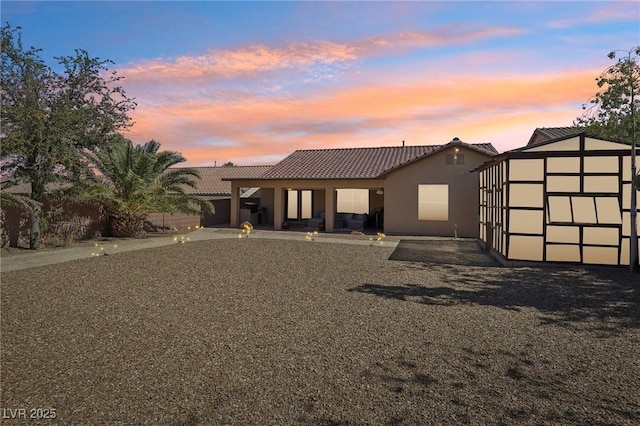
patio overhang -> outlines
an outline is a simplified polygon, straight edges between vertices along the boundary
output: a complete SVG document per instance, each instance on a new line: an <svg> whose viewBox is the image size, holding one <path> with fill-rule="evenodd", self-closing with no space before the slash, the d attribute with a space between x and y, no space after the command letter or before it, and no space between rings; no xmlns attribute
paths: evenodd
<svg viewBox="0 0 640 426"><path fill-rule="evenodd" d="M286 217L285 202L285 192L291 190L310 190L315 192L314 198L321 204L325 219L325 232L333 232L335 228L334 217L336 213L336 190L341 189L364 189L373 190L384 193L384 179L237 179L225 179L231 181L231 227L237 227L240 223L240 187L258 187L273 191L272 213L274 230L281 230Z"/></svg>

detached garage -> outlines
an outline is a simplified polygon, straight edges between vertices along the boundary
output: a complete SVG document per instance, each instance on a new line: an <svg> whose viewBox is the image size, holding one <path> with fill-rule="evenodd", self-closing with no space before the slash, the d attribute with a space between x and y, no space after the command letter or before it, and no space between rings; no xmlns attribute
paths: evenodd
<svg viewBox="0 0 640 426"><path fill-rule="evenodd" d="M480 242L504 264L512 265L528 261L573 263L603 265L629 265L630 235L630 212L632 183L631 168L631 148L629 144L604 139L570 128L556 129L537 129L528 146L506 152L479 167L480 215ZM562 135L551 139L543 137L551 131Z"/></svg>

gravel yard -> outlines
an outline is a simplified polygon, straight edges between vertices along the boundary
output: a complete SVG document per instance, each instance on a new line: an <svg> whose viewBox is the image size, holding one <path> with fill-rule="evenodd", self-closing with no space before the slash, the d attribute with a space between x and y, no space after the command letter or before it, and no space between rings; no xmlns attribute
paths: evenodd
<svg viewBox="0 0 640 426"><path fill-rule="evenodd" d="M39 424L161 424L165 425L256 424L514 424L639 424L640 412L640 280L625 270L598 270L483 267L388 260L394 249L375 246L248 238L202 241L97 257L30 269L1 274L1 407L5 425L20 424L26 421L6 418L16 409L55 408L56 418Z"/></svg>

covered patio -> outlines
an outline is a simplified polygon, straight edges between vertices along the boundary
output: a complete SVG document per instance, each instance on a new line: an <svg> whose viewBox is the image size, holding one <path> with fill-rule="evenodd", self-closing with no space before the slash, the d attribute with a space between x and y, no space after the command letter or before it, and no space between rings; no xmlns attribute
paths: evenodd
<svg viewBox="0 0 640 426"><path fill-rule="evenodd" d="M262 213L260 223L252 223L280 230L297 225L307 228L334 232L342 230L354 230L363 231L367 226L382 230L383 222L384 192L384 180L377 179L341 180L242 180L232 180L231 209L231 227L237 227L245 216L241 210L251 207L243 205L240 198L240 188L249 186L261 188L261 202L259 208Z"/></svg>

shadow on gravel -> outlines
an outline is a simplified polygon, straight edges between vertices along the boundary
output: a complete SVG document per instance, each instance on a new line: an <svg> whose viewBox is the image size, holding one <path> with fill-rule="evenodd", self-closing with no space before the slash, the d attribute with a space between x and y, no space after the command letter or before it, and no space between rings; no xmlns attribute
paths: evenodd
<svg viewBox="0 0 640 426"><path fill-rule="evenodd" d="M487 253L481 250L477 242L466 240L401 240L394 251L388 259L392 260L444 264L473 266L496 267L501 265Z"/></svg>
<svg viewBox="0 0 640 426"><path fill-rule="evenodd" d="M615 421L603 421L599 419L612 417L635 425L640 419L640 412L634 409L638 405L622 406L615 395L598 395L596 407L590 407L588 411L578 405L585 398L581 388L575 388L575 371L563 371L548 367L554 362L536 355L534 344L526 344L515 350L494 349L481 351L466 347L461 348L460 354L452 354L443 364L449 367L449 371L439 380L431 376L429 369L417 362L409 362L401 356L393 358L384 363L376 362L365 371L362 378L368 383L381 383L391 397L428 393L432 395L431 403L439 403L445 406L454 406L455 424L482 424L488 419L476 416L486 410L491 411L492 424L518 424L523 422L561 424L581 424L585 423L602 425L619 424ZM411 419L403 419L400 413L385 424L412 424ZM505 398L504 388L510 389L509 393L515 398ZM479 399L475 390L481 389L484 397ZM598 411L599 418L591 417L594 411ZM465 392L465 387L473 390ZM431 370L439 368L432 365Z"/></svg>
<svg viewBox="0 0 640 426"><path fill-rule="evenodd" d="M637 401L605 392L586 399L591 393L575 383L589 383L588 367L560 368L555 360L540 356L534 345L527 343L523 345L478 349L464 346L458 354L453 350L442 363L449 373L431 376L434 364L412 364L400 359L392 359L382 366L377 364L370 367L372 380L383 381L390 395L429 392L436 395L447 395L447 399L439 402L445 406L456 406L456 423L481 423L488 419L470 413L481 413L489 407L492 413L491 423L500 424L542 423L561 424L638 424L640 417ZM516 269L420 264L406 264L409 269L424 271L432 284L362 284L347 291L368 294L383 298L433 306L488 306L517 311L524 308L533 308L539 311L541 324L589 330L587 338L602 339L622 335L640 327L640 284L637 276L625 270L520 268ZM505 398L505 389L509 389L511 398Z"/></svg>
<svg viewBox="0 0 640 426"><path fill-rule="evenodd" d="M512 310L523 308L534 308L546 315L540 318L543 323L567 326L582 322L602 320L600 331L608 334L627 328L640 328L640 286L637 275L622 269L606 269L484 268L449 265L432 265L413 263L406 267L427 271L437 279L428 281L439 282L438 286L411 283L400 285L366 283L347 291L372 294L380 297L430 305L447 305L470 304L492 306Z"/></svg>

